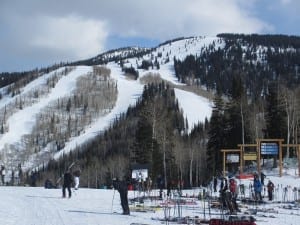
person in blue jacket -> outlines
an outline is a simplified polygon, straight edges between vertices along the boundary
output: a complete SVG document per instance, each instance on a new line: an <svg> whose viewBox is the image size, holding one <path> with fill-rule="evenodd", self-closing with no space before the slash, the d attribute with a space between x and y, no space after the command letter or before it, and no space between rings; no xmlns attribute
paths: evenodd
<svg viewBox="0 0 300 225"><path fill-rule="evenodd" d="M255 196L255 200L259 200L262 201L262 194L261 196L262 186L261 181L259 179L258 175L256 174L255 173L254 178L253 184Z"/></svg>

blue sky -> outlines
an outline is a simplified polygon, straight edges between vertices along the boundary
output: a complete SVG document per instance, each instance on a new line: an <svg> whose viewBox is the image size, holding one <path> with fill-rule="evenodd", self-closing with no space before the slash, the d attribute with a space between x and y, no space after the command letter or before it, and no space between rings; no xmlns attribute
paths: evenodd
<svg viewBox="0 0 300 225"><path fill-rule="evenodd" d="M300 35L300 18L298 14L300 10L300 0L294 0L167 0L100 0L28 0L24 1L18 0L0 0L0 72L22 71L50 65L60 62L73 61L92 57L105 51L121 47L132 46L151 47L167 40L183 36L207 36L225 32L240 33L250 33Z"/></svg>

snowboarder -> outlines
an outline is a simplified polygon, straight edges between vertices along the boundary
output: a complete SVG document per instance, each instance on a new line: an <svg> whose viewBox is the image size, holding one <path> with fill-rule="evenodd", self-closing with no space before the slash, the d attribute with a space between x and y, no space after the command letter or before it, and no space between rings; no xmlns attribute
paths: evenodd
<svg viewBox="0 0 300 225"><path fill-rule="evenodd" d="M73 172L74 180L74 189L77 190L78 190L80 181L80 176L81 172L78 168L78 170L76 170Z"/></svg>
<svg viewBox="0 0 300 225"><path fill-rule="evenodd" d="M268 196L268 198L271 202L273 199L273 195L274 185L271 180L269 180L267 186Z"/></svg>
<svg viewBox="0 0 300 225"><path fill-rule="evenodd" d="M73 182L73 178L70 171L71 170L67 170L64 175L63 180L63 185L62 192L63 196L61 197L65 198L66 196L66 189L68 189L68 195L70 199L72 194L71 190L71 186Z"/></svg>
<svg viewBox="0 0 300 225"><path fill-rule="evenodd" d="M126 179L121 180L121 181L118 179L113 179L113 185L114 189L115 189L119 192L121 201L121 205L123 210L123 214L126 215L130 215L130 212L128 202L128 187Z"/></svg>
<svg viewBox="0 0 300 225"><path fill-rule="evenodd" d="M254 175L254 180L253 184L255 196L255 200L259 200L262 201L262 197L261 193L262 189L262 185L259 179L257 174Z"/></svg>

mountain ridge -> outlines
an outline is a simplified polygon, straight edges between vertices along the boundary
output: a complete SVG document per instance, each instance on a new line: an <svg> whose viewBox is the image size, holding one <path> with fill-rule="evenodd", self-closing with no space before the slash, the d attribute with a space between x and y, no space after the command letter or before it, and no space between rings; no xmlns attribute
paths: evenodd
<svg viewBox="0 0 300 225"><path fill-rule="evenodd" d="M179 38L165 42L154 48L134 48L128 47L109 51L89 59L72 63L61 64L34 72L34 76L28 75L29 79L25 81L19 80L5 87L1 88L2 98L0 102L0 110L2 117L2 133L0 137L0 151L2 163L14 170L20 165L25 170L32 170L46 165L49 160L57 160L64 157L74 150L78 148L88 140L94 138L96 134L104 132L119 115L127 110L129 106L133 106L142 94L145 84L143 80L148 80L147 83L155 82L155 80L162 80L174 88L191 91L197 94L204 91L211 101L202 100L197 96L189 97L192 95L179 96L177 91L176 98L186 104L190 99L181 100L187 97L197 99L197 103L181 109L192 113L190 117L185 112L187 133L191 133L195 125L210 118L213 106L211 102L220 84L223 88L223 95L228 97L232 87L226 84L232 81L230 75L240 75L251 84L256 83L245 75L257 75L254 68L259 67L263 68L260 76L267 80L274 80L278 74L273 72L282 69L271 60L280 60L275 57L282 55L287 59L286 65L289 76L295 81L291 84L297 84L297 63L293 67L288 63L291 57L293 63L297 61L297 45L289 45L285 48L265 46L245 41L252 37L240 35L227 37L223 36L209 37L200 37ZM59 141L53 139L46 129L41 134L37 133L29 139L27 132L25 136L19 136L20 141L15 144L5 141L4 137L14 123L20 122L21 118L9 122L9 117L19 112L25 120L22 124L29 129L28 117L21 113L26 111L30 104L36 104L43 95L47 95L47 91L53 91L61 79L72 80L74 84L64 83L67 97L59 96L60 91L56 91L57 96L56 103L67 112L74 109L74 114L67 114L60 118L56 117L54 109L47 120L56 121L55 124L65 124L64 127L53 126L47 130L55 129L70 130L67 138L64 133L64 138L59 137ZM84 97L92 93L90 85L81 95L71 92L76 85L75 77L82 77L101 83L110 88L103 92L105 96L115 89L118 93L115 102L109 107L100 108L93 100L93 96L89 98L88 103L84 103ZM91 104L95 106L90 113L89 121L84 128L76 125L86 110ZM28 87L37 79L44 80L44 87L34 89ZM263 93L265 86L259 87L257 81L257 86L246 86L250 94L255 88L259 89L253 94ZM26 156L21 147L33 142L39 143L36 148L27 150ZM86 71L77 75L73 71L84 70ZM9 110L7 99L11 99L11 109ZM254 70L242 70L247 65ZM91 116L103 113L101 119L97 120L98 116ZM266 69L274 67L274 71L266 71ZM42 140L40 136L50 136ZM261 35L260 39L264 41L265 37ZM203 109L210 109L205 114ZM15 140L12 136L6 139ZM26 94L26 89L32 91ZM274 36L279 39L283 36ZM294 70L295 74L289 74ZM19 127L14 130L21 130ZM238 42L233 41L238 38ZM46 143L46 139L51 141Z"/></svg>

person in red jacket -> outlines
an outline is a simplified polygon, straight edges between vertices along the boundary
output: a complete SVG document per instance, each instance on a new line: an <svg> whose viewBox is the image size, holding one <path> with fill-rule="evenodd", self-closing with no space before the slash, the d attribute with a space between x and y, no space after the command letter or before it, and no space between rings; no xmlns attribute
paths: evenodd
<svg viewBox="0 0 300 225"><path fill-rule="evenodd" d="M236 201L238 193L237 184L235 180L236 179L231 178L229 182L229 188L231 195L231 200L233 207L234 211L237 211L235 212L239 211L237 202Z"/></svg>
<svg viewBox="0 0 300 225"><path fill-rule="evenodd" d="M232 177L230 180L229 189L232 195L232 196L236 198L237 196L237 186L236 182Z"/></svg>

